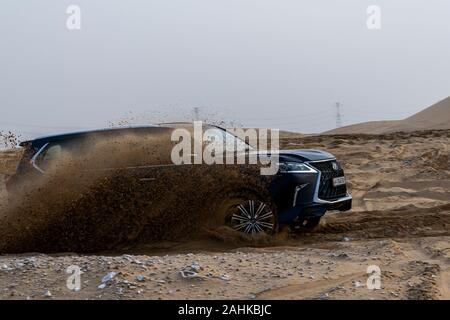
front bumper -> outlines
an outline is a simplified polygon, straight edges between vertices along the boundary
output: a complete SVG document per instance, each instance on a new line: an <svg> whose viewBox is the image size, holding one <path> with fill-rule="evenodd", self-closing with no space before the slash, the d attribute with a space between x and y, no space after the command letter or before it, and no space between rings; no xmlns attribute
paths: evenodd
<svg viewBox="0 0 450 320"><path fill-rule="evenodd" d="M306 164L312 168L312 172L298 173L286 173L281 175L272 185L272 194L278 207L278 219L280 223L289 223L297 219L303 219L313 217L321 217L328 211L332 210L345 211L350 210L352 205L352 197L348 192L345 185L344 190L335 188L331 189L331 179L337 176L345 176L342 168L337 171L333 168L333 172L327 167L332 166L327 162L335 161L335 158L323 161Z"/></svg>
<svg viewBox="0 0 450 320"><path fill-rule="evenodd" d="M347 195L338 199L330 201L326 200L316 199L314 202L305 204L305 203L296 204L296 205L290 208L286 209L279 213L279 223L283 224L291 222L297 219L304 219L323 216L326 212L331 210L346 211L350 210L352 206L352 197L349 193Z"/></svg>
<svg viewBox="0 0 450 320"><path fill-rule="evenodd" d="M323 205L326 206L327 210L332 210L347 211L351 209L352 205L352 197L348 192L347 195L344 197L339 198L335 200L329 200L315 199L315 204Z"/></svg>

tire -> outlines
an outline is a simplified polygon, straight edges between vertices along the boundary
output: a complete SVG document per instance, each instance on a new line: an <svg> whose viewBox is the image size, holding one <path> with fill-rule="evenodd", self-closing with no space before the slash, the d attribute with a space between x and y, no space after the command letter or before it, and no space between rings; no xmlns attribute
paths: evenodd
<svg viewBox="0 0 450 320"><path fill-rule="evenodd" d="M322 217L311 217L313 218L309 218L301 220L291 225L291 230L295 232L296 233L300 233L311 232L315 230L318 226L320 222L321 218Z"/></svg>
<svg viewBox="0 0 450 320"><path fill-rule="evenodd" d="M246 192L230 196L222 202L217 213L217 219L215 219L216 227L225 226L229 227L236 231L252 236L253 235L265 233L265 234L272 235L278 231L278 220L276 207L273 202L251 193L244 193Z"/></svg>

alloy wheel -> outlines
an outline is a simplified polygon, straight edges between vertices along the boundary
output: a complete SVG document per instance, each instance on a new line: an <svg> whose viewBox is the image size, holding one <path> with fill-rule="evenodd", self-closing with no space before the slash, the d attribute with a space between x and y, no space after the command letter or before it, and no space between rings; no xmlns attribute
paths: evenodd
<svg viewBox="0 0 450 320"><path fill-rule="evenodd" d="M231 216L231 226L234 230L246 233L247 234L254 234L264 232L269 234L273 233L276 225L275 215L274 215L271 207L262 201L254 200L249 200L237 205L233 209L233 213Z"/></svg>

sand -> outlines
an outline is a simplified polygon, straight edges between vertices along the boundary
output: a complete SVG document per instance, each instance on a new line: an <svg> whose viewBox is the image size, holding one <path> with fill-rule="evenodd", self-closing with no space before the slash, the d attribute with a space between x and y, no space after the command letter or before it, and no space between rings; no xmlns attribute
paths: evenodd
<svg viewBox="0 0 450 320"><path fill-rule="evenodd" d="M433 130L443 130L450 129L450 97L449 97L403 120L383 121L374 121L351 125L332 130L325 132L327 134L354 134L356 133L379 134L406 131Z"/></svg>
<svg viewBox="0 0 450 320"><path fill-rule="evenodd" d="M354 197L354 210L343 213L328 213L318 229L313 233L296 235L283 228L278 235L265 242L249 243L230 234L216 234L186 241L155 241L92 255L69 253L50 254L28 253L18 255L12 254L0 256L0 299L276 299L450 299L450 130L371 135L346 135L282 138L282 148L320 148L334 153L341 161L346 171L350 190ZM72 265L78 265L83 272L81 276L81 290L76 292L68 289L66 283L68 276L66 269ZM367 288L368 266L378 266L381 271L381 288L373 291ZM198 274L194 279L182 278L180 271L186 268L193 270ZM110 272L115 272L113 279L101 286L103 277Z"/></svg>

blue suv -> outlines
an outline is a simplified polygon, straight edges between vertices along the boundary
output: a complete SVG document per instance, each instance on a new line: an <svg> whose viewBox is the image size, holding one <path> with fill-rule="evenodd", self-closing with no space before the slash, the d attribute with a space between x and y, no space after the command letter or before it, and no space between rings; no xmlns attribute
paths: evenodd
<svg viewBox="0 0 450 320"><path fill-rule="evenodd" d="M11 194L20 193L21 188L40 176L45 176L50 170L51 165L58 162L65 150L80 157L94 153L92 146L101 141L102 146L112 146L124 136L143 137L142 144L153 144L154 150L158 150L158 156L138 157L129 152L129 157L124 157L111 148L106 152L101 150L102 159L114 159L121 157L120 161L97 161L86 170L99 172L129 175L144 188L155 186L144 198L154 208L170 202L178 204L186 200L183 211L193 210L193 205L208 207L210 224L214 226L226 226L251 236L263 232L271 235L276 232L280 224L288 224L295 230L310 230L316 226L327 210L351 210L352 198L347 189L343 168L332 154L318 150L280 150L278 154L279 171L274 176L262 176L252 165L236 164L219 164L207 165L191 164L175 165L169 156L174 144L170 137L174 129L190 125L175 123L136 127L116 128L79 132L43 137L20 143L25 150L15 174L7 179L7 189ZM127 228L127 239L131 240L139 236L152 221L147 219L135 224L134 228ZM248 144L233 135L238 149L236 153L259 153ZM210 198L207 205L198 193L194 198L189 198L186 191L189 183L197 193L206 192ZM229 138L230 134L224 129L210 125L205 128L214 128ZM170 209L160 209L162 216L164 212ZM129 151L137 144L132 142ZM147 139L151 137L162 137L157 139ZM155 197L152 193L161 193ZM173 174L179 178L172 179ZM77 175L72 179L80 179Z"/></svg>

